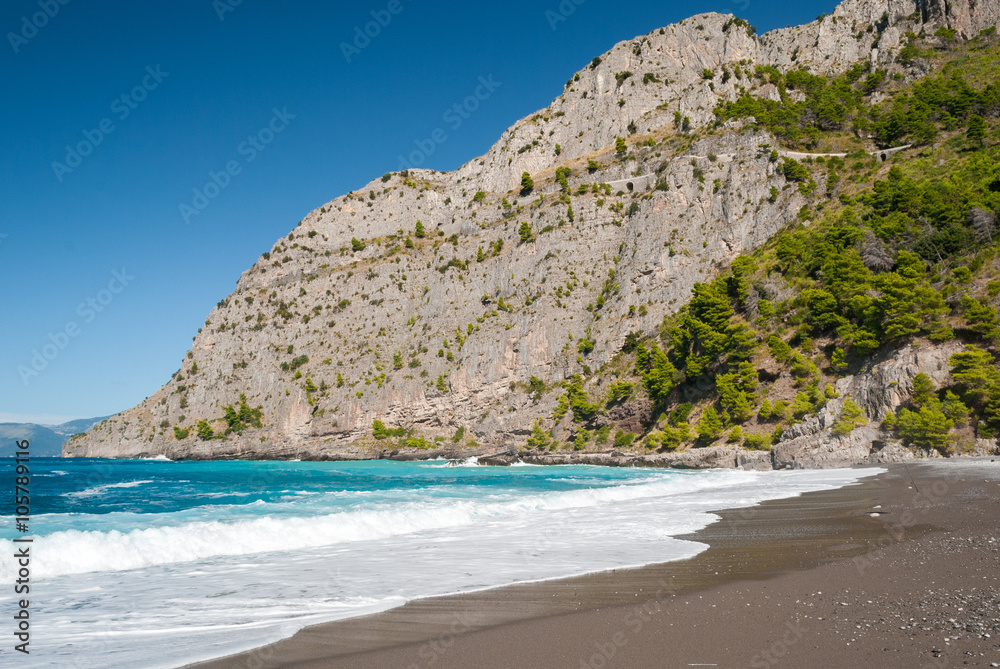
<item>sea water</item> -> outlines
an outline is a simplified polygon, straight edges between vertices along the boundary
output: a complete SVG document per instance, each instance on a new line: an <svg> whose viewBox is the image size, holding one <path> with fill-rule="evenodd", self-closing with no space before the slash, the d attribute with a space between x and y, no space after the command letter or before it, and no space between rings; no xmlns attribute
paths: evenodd
<svg viewBox="0 0 1000 669"><path fill-rule="evenodd" d="M478 467L473 459L456 466L446 461L322 463L304 462L199 462L32 459L30 535L20 535L8 510L0 519L0 612L1 654L12 659L16 600L29 599L31 620L30 656L16 653L17 667L167 668L252 648L290 635L307 625L382 611L416 598L689 558L707 546L673 537L703 528L717 518L710 512L847 485L880 470L757 472L725 470L689 471L581 466ZM14 595L16 538L32 538L30 595ZM0 461L0 486L8 481L13 499L13 460Z"/></svg>

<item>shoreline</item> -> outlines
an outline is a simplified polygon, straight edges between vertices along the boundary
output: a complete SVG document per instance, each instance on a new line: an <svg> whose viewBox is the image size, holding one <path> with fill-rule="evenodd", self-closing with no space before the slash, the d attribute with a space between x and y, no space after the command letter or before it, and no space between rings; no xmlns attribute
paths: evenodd
<svg viewBox="0 0 1000 669"><path fill-rule="evenodd" d="M61 458L105 460L163 460L181 462L246 461L261 462L363 462L394 461L399 462L450 461L456 464L476 458L479 464L487 466L509 466L515 464L554 465L588 465L616 467L695 469L735 469L759 471L847 468L904 463L975 460L1000 455L1000 447L979 450L971 453L942 456L931 450L910 451L897 441L880 441L874 433L865 435L867 446L862 448L800 448L789 442L780 442L768 450L754 450L728 444L691 448L681 451L651 452L644 449L562 450L552 452L511 448L499 450L483 447L470 450L453 448L384 450L377 452L362 452L316 453L298 450L275 454L282 457L257 458L254 451L204 454L195 453L139 454L123 457L97 457L63 454Z"/></svg>
<svg viewBox="0 0 1000 669"><path fill-rule="evenodd" d="M701 634L698 629L719 628L717 617L758 607L781 593L795 583L802 592L788 593L786 606L796 607L810 594L809 609L826 601L817 591L833 593L835 584L802 588L802 582L833 569L845 583L872 581L874 590L887 578L878 566L883 558L940 533L983 524L997 535L995 518L1000 510L1000 457L889 465L886 472L847 487L765 502L754 507L712 512L721 519L696 533L676 537L706 543L710 548L687 560L417 600L383 613L310 626L289 638L244 653L190 665L192 669L359 667L567 666L660 666L647 653L665 651L661 636L682 631L699 641L689 651L700 652L729 638L744 637L753 649L752 639L780 631L781 625L750 631L761 622L729 620L726 634ZM700 602L722 599L730 604L713 603L689 629L669 611L688 609L694 596ZM983 654L993 653L992 662L1000 662L1000 629L990 638L980 638ZM934 659L930 647L911 657L915 663ZM660 631L653 646L637 642L652 630ZM596 627L611 630L606 638L585 632ZM814 632L830 643L827 623ZM799 667L818 661L806 652ZM742 666L752 663L753 653L741 659ZM970 507L964 502L971 496L979 502ZM769 661L755 666L780 666ZM996 576L988 584L996 591ZM839 629L832 634L840 644ZM782 646L782 655L793 653Z"/></svg>

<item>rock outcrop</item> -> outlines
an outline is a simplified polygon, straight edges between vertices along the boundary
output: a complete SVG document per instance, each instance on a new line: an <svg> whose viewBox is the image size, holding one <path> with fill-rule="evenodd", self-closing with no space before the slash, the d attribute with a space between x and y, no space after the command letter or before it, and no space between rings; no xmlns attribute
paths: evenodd
<svg viewBox="0 0 1000 669"><path fill-rule="evenodd" d="M759 247L797 216L806 201L768 158L775 138L736 123L688 146L677 137L676 113L697 129L714 121L713 108L750 85L754 65L805 66L818 73L838 73L861 59L890 67L902 33L947 26L967 36L996 23L998 3L847 0L830 15L806 25L757 35L747 24L729 15L703 14L621 43L570 77L562 94L546 108L514 124L487 153L448 174L420 168L390 174L313 211L241 276L234 291L212 310L173 379L147 399L67 444L63 455L86 457L257 458L357 459L392 456L372 434L373 420L422 434L422 454L500 454L523 445L536 420L550 417L558 399L543 389L610 362L630 332L650 333L689 299L693 284L710 278L739 254ZM777 446L773 455L724 447L658 455L575 454L572 458L629 459L639 466L826 466L841 447L850 462L869 457L863 446L871 431L835 444L822 435L833 418L821 415ZM837 389L855 397L873 419L898 404L911 368L932 367L946 359L915 351ZM223 410L242 401L262 408L261 426L228 431ZM198 439L195 426L200 420L226 438ZM605 394L607 379L591 375L585 390ZM618 137L627 137L630 154L615 155ZM523 172L531 173L535 186L520 192ZM553 462L569 455L525 456Z"/></svg>

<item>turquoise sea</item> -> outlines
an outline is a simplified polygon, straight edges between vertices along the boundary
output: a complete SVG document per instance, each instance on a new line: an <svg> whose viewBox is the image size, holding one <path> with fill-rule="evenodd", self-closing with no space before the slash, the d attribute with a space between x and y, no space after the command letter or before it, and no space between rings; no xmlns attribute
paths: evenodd
<svg viewBox="0 0 1000 669"><path fill-rule="evenodd" d="M306 625L384 610L416 598L686 558L703 550L705 545L673 538L706 526L715 519L711 512L853 483L880 470L840 470L773 472L659 470L581 466L482 467L471 461L317 463L313 462L199 462L32 459L30 534L17 533L11 507L0 519L0 611L14 611L14 538L31 537L31 655L17 657L17 667L99 667L103 669L172 667L257 646L289 635ZM14 460L0 461L0 486L14 487Z"/></svg>

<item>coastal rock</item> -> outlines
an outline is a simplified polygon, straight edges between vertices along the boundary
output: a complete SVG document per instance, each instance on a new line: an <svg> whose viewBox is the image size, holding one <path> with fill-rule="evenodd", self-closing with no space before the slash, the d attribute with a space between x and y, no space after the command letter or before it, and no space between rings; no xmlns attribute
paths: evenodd
<svg viewBox="0 0 1000 669"><path fill-rule="evenodd" d="M771 470L771 455L765 451L751 451L731 446L714 446L673 453L655 453L633 454L613 452L602 452L596 453L574 452L538 453L522 451L517 458L524 463L543 465L568 464L586 464L590 465L690 469L711 469L716 468L754 470ZM511 464L508 459L514 456L508 455L501 458L479 458L481 464Z"/></svg>
<svg viewBox="0 0 1000 669"><path fill-rule="evenodd" d="M772 448L772 462L774 469L821 469L843 467L865 462L870 455L872 443L878 436L878 430L869 426L856 429L849 434L841 437L837 437L826 431L797 437L777 444Z"/></svg>
<svg viewBox="0 0 1000 669"><path fill-rule="evenodd" d="M916 457L912 451L904 447L900 441L896 440L890 441L874 441L872 445L872 449L865 462L872 464L885 464L897 462L904 462L912 460Z"/></svg>

